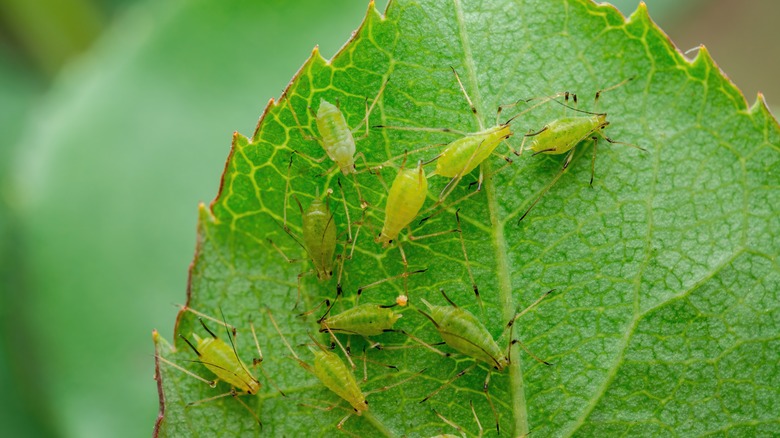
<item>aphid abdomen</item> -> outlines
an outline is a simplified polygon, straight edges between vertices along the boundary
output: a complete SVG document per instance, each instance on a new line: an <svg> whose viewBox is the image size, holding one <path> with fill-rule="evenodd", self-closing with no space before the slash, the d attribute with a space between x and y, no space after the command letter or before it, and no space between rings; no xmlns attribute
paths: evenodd
<svg viewBox="0 0 780 438"><path fill-rule="evenodd" d="M313 372L318 379L329 389L348 402L355 410L358 416L364 411L368 411L368 405L363 394L358 385L352 373L340 358L335 354L330 352L319 350L314 352L315 357L314 361Z"/></svg>
<svg viewBox="0 0 780 438"><path fill-rule="evenodd" d="M503 140L512 135L509 125L499 125L481 132L466 136L452 142L447 147L440 155L437 160L436 174L451 178L460 175L464 175L470 172L486 159L487 159L500 143Z"/></svg>
<svg viewBox="0 0 780 438"><path fill-rule="evenodd" d="M390 308L384 307L377 304L366 303L352 308L337 315L331 316L325 319L321 323L321 331L325 331L329 329L333 332L349 334L356 334L364 336L375 336L381 334L387 330L391 330L396 321L403 315L396 313Z"/></svg>
<svg viewBox="0 0 780 438"><path fill-rule="evenodd" d="M232 346L223 341L219 338L209 338L202 339L195 335L194 336L197 342L197 348L201 355L198 360L221 380L238 389L250 394L254 394L258 392L260 384L254 376L250 374L247 367L238 358Z"/></svg>
<svg viewBox="0 0 780 438"><path fill-rule="evenodd" d="M355 172L354 165L354 157L356 150L354 138L341 111L334 105L322 99L316 117L316 123L322 140L322 144L328 156L335 162L345 176Z"/></svg>
<svg viewBox="0 0 780 438"><path fill-rule="evenodd" d="M410 223L418 214L427 196L428 184L420 163L416 169L401 169L393 182L388 194L385 212L385 219L382 231L377 241L387 245L397 237L400 231Z"/></svg>
<svg viewBox="0 0 780 438"><path fill-rule="evenodd" d="M430 308L431 316L438 324L437 329L445 343L454 349L465 355L484 362L500 371L508 364L505 355L486 328L472 313L459 307L443 306L435 306L423 301Z"/></svg>
<svg viewBox="0 0 780 438"><path fill-rule="evenodd" d="M535 153L556 154L562 154L569 151L592 132L599 128L602 123L600 114L591 116L575 117L569 117L557 119L546 125L546 129L534 137L530 147Z"/></svg>
<svg viewBox="0 0 780 438"><path fill-rule="evenodd" d="M331 278L336 241L336 229L333 217L326 203L319 199L315 199L303 215L302 222L302 231L304 244L315 267L319 280L325 280Z"/></svg>

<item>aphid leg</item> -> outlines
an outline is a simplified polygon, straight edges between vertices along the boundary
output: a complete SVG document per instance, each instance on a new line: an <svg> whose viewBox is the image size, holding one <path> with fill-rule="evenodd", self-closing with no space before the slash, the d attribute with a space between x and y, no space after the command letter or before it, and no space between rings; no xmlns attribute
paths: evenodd
<svg viewBox="0 0 780 438"><path fill-rule="evenodd" d="M342 430L344 423L354 414L352 413L348 413L342 420L341 419L337 425L338 430Z"/></svg>
<svg viewBox="0 0 780 438"><path fill-rule="evenodd" d="M567 170L569 165L573 158L576 148L572 148L569 152L564 161L563 165L561 169L558 173L548 184L540 193L528 208L518 221L518 225L522 221L539 201L550 189L560 178Z"/></svg>
<svg viewBox="0 0 780 438"><path fill-rule="evenodd" d="M359 301L359 298L366 289L372 288L386 282L401 278L405 279L410 276L416 274L426 272L428 268L409 272L404 272L404 273L378 280L369 284L362 286L358 288L357 292L356 305Z"/></svg>
<svg viewBox="0 0 780 438"><path fill-rule="evenodd" d="M321 141L317 138L313 136L306 134L303 130L303 126L300 122L298 118L295 110L292 105L290 97L286 96L287 103L290 111L296 123L296 127L297 127L303 139L309 141L315 141L321 145ZM322 162L327 156L320 159L312 159L317 162ZM311 159L313 158L305 155L304 156ZM307 108L311 111L311 106ZM298 154L300 152L294 151ZM306 127L310 129L308 125ZM315 115L311 117L316 117Z"/></svg>
<svg viewBox="0 0 780 438"><path fill-rule="evenodd" d="M456 429L461 435L465 437L466 435L465 431L464 430L461 426L445 417L440 413L434 409L431 410L443 421L450 426Z"/></svg>
<svg viewBox="0 0 780 438"><path fill-rule="evenodd" d="M488 369L487 373L486 378L483 385L483 391L494 415L497 434L500 434L500 430L499 417L498 413L495 407L489 394L489 383L492 372Z"/></svg>
<svg viewBox="0 0 780 438"><path fill-rule="evenodd" d="M515 344L517 344L528 354L534 359L538 362L543 364L544 365L548 366L552 366L553 364L544 360L540 358L529 350L519 339L513 339L510 343L510 347Z"/></svg>
<svg viewBox="0 0 780 438"><path fill-rule="evenodd" d="M283 342L294 358L299 364L302 367L307 371L314 374L312 369L310 365L303 361L295 352L287 340L282 333L269 308L266 308L269 318L277 332L280 336Z"/></svg>
<svg viewBox="0 0 780 438"><path fill-rule="evenodd" d="M421 375L427 370L424 368L419 371L408 377L398 382L371 390L364 393L365 396L372 394L389 390L393 388L401 385Z"/></svg>
<svg viewBox="0 0 780 438"><path fill-rule="evenodd" d="M459 213L459 208L455 213L458 230L459 239L460 241L466 266L475 296L481 309L484 310L484 306L480 295L478 287L475 281L468 257L467 253L460 220Z"/></svg>
<svg viewBox="0 0 780 438"><path fill-rule="evenodd" d="M592 189L593 186L593 182L595 174L595 165L597 152L598 136L594 136L590 138L593 140L593 149L591 167L591 176L589 184Z"/></svg>
<svg viewBox="0 0 780 438"><path fill-rule="evenodd" d="M484 431L480 421L476 413L473 403L473 401L470 401L470 405L474 419L477 424L479 432L477 436L479 438L483 437L482 436Z"/></svg>
<svg viewBox="0 0 780 438"><path fill-rule="evenodd" d="M464 430L461 426L454 422L448 419L434 409L433 411L440 419L460 432L463 437L467 436L468 432ZM474 419L478 427L479 431L476 438L481 438L484 432L473 405L473 401L470 400L470 405Z"/></svg>
<svg viewBox="0 0 780 438"><path fill-rule="evenodd" d="M438 388L429 394L418 403L423 403L431 398L458 379L472 370L477 366L477 361L475 363L464 369L457 374Z"/></svg>
<svg viewBox="0 0 780 438"><path fill-rule="evenodd" d="M169 360L165 358L158 354L156 355L157 359L165 363L170 366L175 368L194 378L203 382L210 386L212 388L216 387L218 380L209 380L202 377L192 372Z"/></svg>
<svg viewBox="0 0 780 438"><path fill-rule="evenodd" d="M300 302L302 295L302 289L301 285L302 281L301 281L303 277L314 274L317 272L314 270L310 270L305 272L304 272L297 275L297 293L295 305L294 304L293 310L297 308Z"/></svg>
<svg viewBox="0 0 780 438"><path fill-rule="evenodd" d="M367 138L369 135L369 117L384 90L389 80L385 80L381 86L377 94L373 100L371 105L369 108L367 97L365 103L366 108L364 117L360 124L358 125L352 130L353 134L360 130L359 128L363 125L365 125L365 132L364 136L354 139L357 141Z"/></svg>
<svg viewBox="0 0 780 438"><path fill-rule="evenodd" d="M556 290L552 289L546 292L534 302L518 313L508 322L504 330L505 333L508 329L510 342L507 348L506 357L511 361L511 347L516 343L520 345L528 354L541 363L547 365L551 365L551 364L539 358L527 349L523 343L517 339L513 339L514 322L521 317L545 299L550 294Z"/></svg>
<svg viewBox="0 0 780 438"><path fill-rule="evenodd" d="M259 367L261 371L270 385L274 387L282 396L286 397L286 394L276 385L262 366L262 363L264 359L262 352L260 348L255 328L252 322L250 320L250 328L258 353L258 357L253 359L253 367Z"/></svg>
<svg viewBox="0 0 780 438"><path fill-rule="evenodd" d="M187 407L190 407L205 403L229 396L233 397L237 401L249 412L258 424L262 427L262 422L252 409L242 400L239 397L247 394L243 393L239 394L233 387L229 392L211 397L193 402L187 404Z"/></svg>

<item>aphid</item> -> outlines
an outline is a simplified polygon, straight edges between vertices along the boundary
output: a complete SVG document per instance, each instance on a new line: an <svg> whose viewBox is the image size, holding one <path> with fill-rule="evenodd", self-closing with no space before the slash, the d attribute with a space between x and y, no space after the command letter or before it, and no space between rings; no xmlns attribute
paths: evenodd
<svg viewBox="0 0 780 438"><path fill-rule="evenodd" d="M308 208L304 210L299 200L294 196L302 218L301 239L295 236L287 225L287 208L290 189L289 174L293 159L291 155L288 167L288 175L284 207L284 221L282 228L291 238L303 248L315 269L297 275L297 297L295 307L297 307L301 297L301 278L307 275L316 274L318 279L322 281L328 280L333 276L334 258L337 241L336 224L328 202L332 189L327 189L325 199L321 199L318 192ZM299 260L289 258L272 240L268 239L271 245L291 264ZM341 268L338 277L337 290L341 290ZM348 223L347 227L351 230L348 214L347 217ZM342 264L344 256L340 257Z"/></svg>
<svg viewBox="0 0 780 438"><path fill-rule="evenodd" d="M428 190L428 184L426 176L422 168L422 162L418 162L417 167L413 169L401 169L394 180L389 190L385 210L385 218L382 230L376 240L377 243L382 243L385 248L395 240L402 229L409 225L419 212L427 196Z"/></svg>
<svg viewBox="0 0 780 438"><path fill-rule="evenodd" d="M393 326L403 315L392 310L398 304L387 305L383 305L372 303L363 303L335 315L328 315L333 305L329 304L325 314L317 321L321 324L320 332L325 332L340 333L350 335L358 335L366 337L376 336L389 331L393 331Z"/></svg>
<svg viewBox="0 0 780 438"><path fill-rule="evenodd" d="M375 241L387 247L396 240L401 230L409 225L418 214L427 196L427 178L422 168L422 163L418 161L417 169L404 169L405 160L388 192L385 210L385 218L382 230ZM459 215L456 211L457 228L421 236L413 236L409 234L408 239L416 241L455 232L459 233L465 260L475 294L479 300L478 289L474 280L463 240ZM404 267L404 276L405 286L408 267L408 262L401 243L397 243ZM364 289L387 280L382 280L358 289L358 294Z"/></svg>
<svg viewBox="0 0 780 438"><path fill-rule="evenodd" d="M583 116L570 116L557 119L547 124L539 131L526 134L520 149L521 154L526 149L532 150L535 154L561 154L568 153L564 160L562 168L549 184L545 187L518 221L519 223L559 179L567 169L572 160L577 146L589 138L593 140L593 152L592 156L590 185L592 186L594 177L598 138L601 137L611 144L623 144L643 151L647 150L633 144L616 141L606 136L603 131L610 123L607 119L607 113L588 112L571 107L554 99L547 98L544 100L551 100L571 110L584 114ZM597 104L601 93L620 87L634 79L628 78L620 83L596 92L594 100ZM568 101L569 93L564 93L565 100ZM577 100L576 95L572 95L574 102ZM531 138L530 142L526 147L526 141Z"/></svg>
<svg viewBox="0 0 780 438"><path fill-rule="evenodd" d="M312 351L315 357L313 366L304 362L295 352L284 336L269 309L268 311L269 318L286 346L300 366L313 375L329 389L351 405L353 411L339 421L337 428L341 429L343 425L353 414L360 416L369 410L366 396L376 392L385 391L408 381L425 371L421 371L408 378L394 384L363 393L358 384L352 372L339 357L312 338L318 348ZM329 410L334 407L322 409Z"/></svg>
<svg viewBox="0 0 780 438"><path fill-rule="evenodd" d="M502 123L496 122L495 126L485 128L483 121L479 116L476 108L464 87L454 67L452 70L457 82L469 105L472 113L476 116L480 131L471 133L450 129L388 126L380 125L374 127L379 128L413 131L442 132L460 135L460 138L450 143L434 158L425 162L424 165L436 161L436 169L427 176L431 177L437 175L452 178L440 193L437 205L441 204L454 189L462 177L469 173L489 157L501 143L513 135L509 123L520 115L515 116ZM481 169L477 185L477 192L481 190L484 177ZM431 145L412 152L417 152L439 145ZM509 157L503 157L509 163L513 162ZM509 145L510 152L517 153Z"/></svg>
<svg viewBox="0 0 780 438"><path fill-rule="evenodd" d="M195 353L198 359L192 362L200 363L217 377L213 380L208 380L162 357L158 351L156 355L157 359L213 387L221 380L228 384L232 387L229 392L194 402L189 403L188 407L224 397L231 396L240 403L251 414L258 424L263 425L255 412L238 396L258 394L261 384L239 357L235 345L236 330L225 322L213 318L189 308L183 307L183 310L196 314L201 325L209 336L203 339L195 333L192 334L195 344L181 334L179 335ZM203 318L213 321L225 327L228 342L217 336L204 322ZM259 356L253 360L252 367L261 365L263 358L253 324L249 322L251 330ZM163 340L155 330L153 336L156 345ZM268 378L261 366L261 372Z"/></svg>
<svg viewBox="0 0 780 438"><path fill-rule="evenodd" d="M356 142L368 137L369 133L368 119L386 86L386 80L380 88L370 107L366 98L366 109L364 118L356 128L350 129L343 114L339 108L324 99L320 99L320 104L315 116L315 121L320 137L318 138L302 134L305 139L318 141L326 153L327 158L331 159L344 175L352 175L354 184L360 198L361 207L366 208L368 204L360 193L359 186L355 175L357 172L354 158L359 157L365 162L365 155L361 152L356 152ZM363 125L365 125L365 135L356 139L353 134ZM299 128L302 126L288 98L291 112ZM306 157L318 163L323 162L326 157L318 158ZM325 172L330 174L332 168Z"/></svg>
<svg viewBox="0 0 780 438"><path fill-rule="evenodd" d="M440 290L443 296L450 306L441 306L433 305L423 299L423 303L427 306L430 313L418 310L423 315L431 321L446 344L462 354L475 359L475 363L461 371L454 377L423 399L421 403L426 401L457 379L469 372L480 362L486 363L493 369L500 372L510 365L511 359L510 354L512 345L517 343L530 355L538 361L546 365L551 365L530 352L518 339L512 339L512 333L514 322L520 317L543 300L552 290L547 292L535 302L522 311L517 313L505 326L504 332L509 331L508 343L505 350L501 348L481 321L469 311L459 307L446 295L444 291ZM483 391L495 417L497 431L499 431L499 418L489 394L489 384L491 371L489 368L483 387Z"/></svg>

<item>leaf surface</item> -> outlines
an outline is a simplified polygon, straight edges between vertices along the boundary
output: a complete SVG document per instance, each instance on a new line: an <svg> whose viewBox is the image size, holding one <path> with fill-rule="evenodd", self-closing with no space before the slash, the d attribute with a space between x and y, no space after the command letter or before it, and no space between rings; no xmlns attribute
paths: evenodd
<svg viewBox="0 0 780 438"><path fill-rule="evenodd" d="M592 141L582 143L566 173L521 223L517 221L562 166L563 156L522 154L510 165L496 155L463 179L445 203L448 209L423 224L411 223L411 234L419 236L456 229L455 210L459 208L465 247L485 308L477 306L457 232L417 241L401 240L410 269L428 271L364 290L361 301L391 304L400 293L408 293L412 303L396 326L432 344L441 340L429 320L413 310L422 300L445 305L438 289L445 289L453 301L476 314L497 340L511 316L550 289L557 291L516 322L514 338L554 366L544 366L515 346L509 369L490 377L490 394L498 412L502 433L550 436L621 434L642 435L759 435L778 428L777 403L780 398L778 270L778 126L761 99L751 108L703 50L689 63L651 21L643 5L627 20L615 9L581 0L554 3L537 1L417 2L398 0L382 16L371 7L358 33L330 62L314 51L279 101L268 106L251 138L236 134L217 198L200 212L197 249L188 290L188 305L238 327L237 351L246 363L257 355L248 326L254 324L264 356L261 394L241 397L263 421L262 430L239 403L228 398L187 407L190 403L229 391L224 383L214 389L161 362L162 416L158 425L161 436L338 434L336 425L351 409L292 359L263 309L269 308L300 357L312 364L308 333L317 333L316 314L303 318L295 315L336 294L337 278L320 282L314 274L301 277L303 301L296 311L297 276L311 269L311 262L288 264L268 239L290 258L305 259L307 254L281 229L284 222L300 237L301 213L287 189L306 207L317 194L333 189L330 204L341 237L337 252L347 251L341 283L345 292L333 312L353 307L359 287L405 272L398 247L384 249L373 241L383 223L387 188L410 150L407 164L434 157L438 148L417 149L458 139L452 133L374 129L356 144L370 166L383 165L380 178L366 171L355 176L369 207L362 213L353 181L332 167L318 143L313 114L322 99L338 104L351 128L359 128L368 104L376 101L368 125L443 128L472 132L495 125L497 106L567 90L579 94L579 110L608 112L607 136L648 150L599 141L594 184L590 187ZM496 433L492 411L482 390L488 368L482 364L424 403L418 402L474 361L462 356L442 358L398 332L377 337L388 349L369 351L367 391L390 385L424 368L426 372L403 385L369 395L370 413L346 421L345 431L357 435L428 436L443 433L479 434L470 403L486 433ZM537 129L571 111L549 102L515 119L510 144L518 149L524 132ZM174 351L159 343L160 354L211 380L179 338ZM177 320L177 334L205 336L193 314L184 311ZM432 206L449 179L433 175L425 208ZM473 115L449 67L456 69L478 113ZM361 378L363 340L353 336L351 345ZM635 79L593 101L594 93L631 77ZM482 191L457 203L473 191L480 170L486 176ZM347 211L355 244L347 244ZM379 366L377 362L398 366L398 373Z"/></svg>

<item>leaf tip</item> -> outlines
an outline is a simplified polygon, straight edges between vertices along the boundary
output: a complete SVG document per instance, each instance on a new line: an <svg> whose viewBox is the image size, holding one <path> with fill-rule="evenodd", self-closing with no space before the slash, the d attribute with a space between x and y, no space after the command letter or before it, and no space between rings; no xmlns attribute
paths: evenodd
<svg viewBox="0 0 780 438"><path fill-rule="evenodd" d="M755 103L750 109L750 113L760 113L766 117L771 119L775 121L775 124L777 124L777 119L773 114L771 109L766 101L764 94L758 91Z"/></svg>

